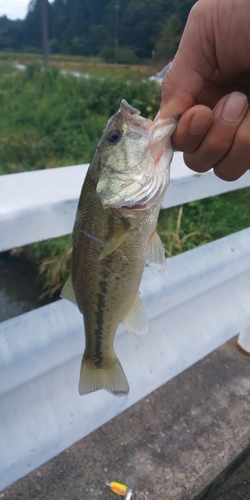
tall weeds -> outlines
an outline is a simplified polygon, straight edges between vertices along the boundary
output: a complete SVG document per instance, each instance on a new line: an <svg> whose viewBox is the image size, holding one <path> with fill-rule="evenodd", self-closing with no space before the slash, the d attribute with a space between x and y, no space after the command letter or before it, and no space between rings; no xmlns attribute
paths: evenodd
<svg viewBox="0 0 250 500"><path fill-rule="evenodd" d="M154 116L158 110L160 99L160 89L153 82L143 81L127 83L119 78L76 78L71 75L62 75L56 68L52 68L48 71L44 72L38 64L27 65L27 70L22 72L11 71L4 66L0 66L0 103L1 107L0 122L0 174L66 165L90 162L103 129L109 117L118 109L121 98L126 98L130 104L139 108L144 116ZM146 111L149 106L150 112Z"/></svg>
<svg viewBox="0 0 250 500"><path fill-rule="evenodd" d="M77 79L71 75L62 76L57 69L53 68L46 72L42 71L40 66L35 64L28 66L27 71L18 72L3 62L0 66L0 174L4 174L58 166L90 162L107 120L118 108L121 98L126 98L129 103L141 110L143 116L153 118L158 110L160 101L160 88L152 82L142 81L127 83L121 78L105 78ZM250 216L250 188L240 191L193 202L181 207L177 207L161 211L157 229L166 248L166 256L172 256L249 226ZM64 237L33 244L21 250L37 265L39 279L41 283L41 296L57 294L70 271L71 247L71 236Z"/></svg>

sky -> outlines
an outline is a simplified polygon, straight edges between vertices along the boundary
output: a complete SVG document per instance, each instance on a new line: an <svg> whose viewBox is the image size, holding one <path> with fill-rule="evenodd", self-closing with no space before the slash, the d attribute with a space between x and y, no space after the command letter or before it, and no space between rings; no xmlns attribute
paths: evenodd
<svg viewBox="0 0 250 500"><path fill-rule="evenodd" d="M29 0L0 0L0 16L5 15L10 19L14 20L19 18L20 19L24 19L26 15L29 2Z"/></svg>
<svg viewBox="0 0 250 500"><path fill-rule="evenodd" d="M0 16L5 15L10 19L14 20L19 18L20 19L24 19L27 13L27 11L28 5L30 0L0 0Z"/></svg>

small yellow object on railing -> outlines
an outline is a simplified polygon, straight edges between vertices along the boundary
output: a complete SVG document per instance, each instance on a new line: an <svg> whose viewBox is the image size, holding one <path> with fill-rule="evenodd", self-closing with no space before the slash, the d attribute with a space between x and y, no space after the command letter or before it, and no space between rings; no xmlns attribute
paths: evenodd
<svg viewBox="0 0 250 500"><path fill-rule="evenodd" d="M113 481L109 483L106 483L110 488L113 492L121 496L125 496L125 495L127 491L127 486L123 484L116 482Z"/></svg>

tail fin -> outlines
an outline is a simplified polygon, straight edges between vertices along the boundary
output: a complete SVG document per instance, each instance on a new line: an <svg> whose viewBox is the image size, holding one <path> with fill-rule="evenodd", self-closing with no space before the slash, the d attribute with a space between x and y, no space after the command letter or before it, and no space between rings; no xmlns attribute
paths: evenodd
<svg viewBox="0 0 250 500"><path fill-rule="evenodd" d="M128 394L129 390L129 386L125 375L122 367L117 357L115 357L113 362L111 366L107 368L99 368L94 365L89 365L86 361L85 357L83 355L79 385L79 391L80 395L84 395L98 390L100 389L104 389L116 396L124 396Z"/></svg>

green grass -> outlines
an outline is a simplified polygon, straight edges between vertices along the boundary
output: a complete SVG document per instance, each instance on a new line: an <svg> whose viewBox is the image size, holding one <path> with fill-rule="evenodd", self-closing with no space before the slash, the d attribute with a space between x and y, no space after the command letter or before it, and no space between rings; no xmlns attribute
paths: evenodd
<svg viewBox="0 0 250 500"><path fill-rule="evenodd" d="M117 78L127 81L127 80L135 82L154 74L162 68L161 63L155 64L149 63L151 64L132 65L122 64L107 64L99 57L92 57L72 56L60 54L51 54L49 57L50 66L65 70L77 71L83 74L87 74L94 77ZM13 64L17 63L26 65L33 64L43 65L43 56L41 53L9 52L0 52L0 65L7 62Z"/></svg>
<svg viewBox="0 0 250 500"><path fill-rule="evenodd" d="M18 52L4 51L0 51L0 61L6 61L10 62L19 61L25 63L23 64L37 61L42 63L43 57L42 53L38 52ZM80 56L75 56L59 54L52 54L48 57L51 61L55 61L76 62L74 63L83 62L102 62L102 59L97 57L91 57L91 58Z"/></svg>
<svg viewBox="0 0 250 500"><path fill-rule="evenodd" d="M41 70L40 64L31 63L25 72L19 72L11 67L13 54L0 53L0 174L5 174L37 169L89 162L92 158L103 129L108 119L118 108L121 98L126 98L129 103L141 110L143 116L153 118L158 110L160 102L160 88L152 82L142 81L140 72L133 68L117 68L118 72L114 78L116 69L107 65L101 70L105 79L94 77L89 80L61 75L55 67L46 72ZM166 249L166 255L171 256L248 227L250 219L250 188L190 203L184 206L161 211L158 223L158 230ZM70 271L71 245L71 236L33 244L22 249L37 266L42 296L57 294ZM123 73L118 73L122 69L130 71L131 83L127 83ZM71 57L66 64L85 64ZM92 66L88 60L88 67L97 70L94 62ZM30 53L30 59L38 56Z"/></svg>
<svg viewBox="0 0 250 500"><path fill-rule="evenodd" d="M158 223L158 231L161 237L165 247L167 256L171 256L188 250L246 228L250 226L250 188L246 188L240 190L188 203L182 207L176 207L161 211Z"/></svg>
<svg viewBox="0 0 250 500"><path fill-rule="evenodd" d="M160 213L157 229L165 248L167 257L173 256L249 227L250 223L250 187L241 190L189 203L185 205L163 210ZM52 296L59 293L70 272L71 266L72 241L70 235L63 237L49 240L31 245L23 249L26 254L37 266L39 279L41 283L41 299L46 295Z"/></svg>
<svg viewBox="0 0 250 500"><path fill-rule="evenodd" d="M26 71L20 72L12 69L6 64L0 64L0 103L1 107L0 122L0 174L4 174L44 168L83 163L91 160L103 129L109 117L118 109L121 98L125 98L134 106L139 108L144 116L153 117L157 112L160 101L160 90L154 83L146 81L134 81L129 84L121 78L102 78L78 79L70 75L64 76L54 67L47 71L42 71L40 66L35 64L29 65Z"/></svg>
<svg viewBox="0 0 250 500"><path fill-rule="evenodd" d="M125 81L132 82L136 82L148 77L157 72L156 68L152 66L142 65L141 66L137 65L133 66L129 65L116 65L104 63L88 62L78 62L68 61L68 62L64 59L56 61L51 61L51 65L60 69L72 71L76 71L82 74L87 74L94 77L103 78L117 78Z"/></svg>

